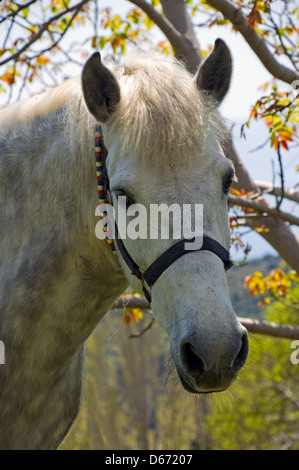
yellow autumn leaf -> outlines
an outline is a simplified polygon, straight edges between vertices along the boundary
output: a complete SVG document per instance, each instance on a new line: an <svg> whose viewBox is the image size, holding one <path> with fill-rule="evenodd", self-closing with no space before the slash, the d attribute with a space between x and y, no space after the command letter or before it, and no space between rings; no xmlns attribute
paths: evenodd
<svg viewBox="0 0 299 470"><path fill-rule="evenodd" d="M293 134L289 131L284 129L279 129L278 132L281 138L282 137L284 140L291 141L293 140L291 136Z"/></svg>
<svg viewBox="0 0 299 470"><path fill-rule="evenodd" d="M263 275L262 272L258 271L255 271L254 274L254 276L258 278L262 278Z"/></svg>
<svg viewBox="0 0 299 470"><path fill-rule="evenodd" d="M142 312L139 308L135 308L131 309L126 308L123 313L122 317L122 321L128 326L130 325L132 320L133 320L138 323L143 317L143 313Z"/></svg>
<svg viewBox="0 0 299 470"><path fill-rule="evenodd" d="M2 77L0 77L2 81L3 81L9 85L10 86L12 86L15 82L15 77L20 75L17 70L13 67L9 67L11 68L8 68Z"/></svg>
<svg viewBox="0 0 299 470"><path fill-rule="evenodd" d="M146 16L144 20L144 24L147 28L149 30L154 24L154 22L148 17L150 16Z"/></svg>
<svg viewBox="0 0 299 470"><path fill-rule="evenodd" d="M131 314L132 318L136 321L134 322L139 322L139 320L143 318L143 314L141 310L138 308L133 308L135 309L131 309Z"/></svg>
<svg viewBox="0 0 299 470"><path fill-rule="evenodd" d="M50 59L47 58L43 56L39 56L36 61L36 65L40 68L45 65L50 62Z"/></svg>

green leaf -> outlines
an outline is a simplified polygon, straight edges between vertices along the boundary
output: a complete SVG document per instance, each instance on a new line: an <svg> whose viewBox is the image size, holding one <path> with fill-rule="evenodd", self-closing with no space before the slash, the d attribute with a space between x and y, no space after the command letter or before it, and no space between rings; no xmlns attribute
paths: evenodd
<svg viewBox="0 0 299 470"><path fill-rule="evenodd" d="M100 49L104 48L105 45L108 41L108 39L104 37L101 37L100 40L99 44L100 48Z"/></svg>
<svg viewBox="0 0 299 470"><path fill-rule="evenodd" d="M271 134L271 148L274 144L274 142L276 138L276 134L277 133L273 132Z"/></svg>
<svg viewBox="0 0 299 470"><path fill-rule="evenodd" d="M29 11L29 8L24 8L22 11L23 18L25 18L26 19L28 15Z"/></svg>

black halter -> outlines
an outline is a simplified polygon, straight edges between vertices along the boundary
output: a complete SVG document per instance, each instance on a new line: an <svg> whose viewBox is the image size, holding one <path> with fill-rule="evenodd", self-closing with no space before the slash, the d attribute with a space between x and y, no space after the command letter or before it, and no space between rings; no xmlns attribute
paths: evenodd
<svg viewBox="0 0 299 470"><path fill-rule="evenodd" d="M115 238L118 249L120 253L130 270L132 275L136 276L141 282L144 294L149 303L151 303L151 295L150 290L156 281L167 268L179 258L185 254L195 251L209 251L215 254L222 260L225 270L229 269L233 266L233 262L229 259L229 252L220 244L215 240L207 236L203 236L203 242L201 248L187 249L185 247L185 243L191 244L196 239L182 239L170 247L163 253L145 270L141 269L128 252L122 240L119 235L117 225L115 220ZM112 204L109 188L109 179L106 168L106 161L108 153L103 143L101 141L105 197L108 202Z"/></svg>

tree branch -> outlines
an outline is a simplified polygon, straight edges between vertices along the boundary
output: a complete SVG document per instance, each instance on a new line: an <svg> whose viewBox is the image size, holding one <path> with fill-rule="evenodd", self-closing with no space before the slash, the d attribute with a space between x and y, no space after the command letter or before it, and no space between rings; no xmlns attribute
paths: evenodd
<svg viewBox="0 0 299 470"><path fill-rule="evenodd" d="M281 197L282 193L281 187L275 186L273 186L273 184L267 182L259 181L255 181L255 183L263 194L264 193ZM297 203L299 203L299 192L294 189L284 189L284 198L293 201Z"/></svg>
<svg viewBox="0 0 299 470"><path fill-rule="evenodd" d="M173 25L148 3L144 0L130 0L130 2L134 4L143 10L149 17L159 28L165 35L174 47L176 47L177 43L184 40L181 34L177 31Z"/></svg>
<svg viewBox="0 0 299 470"><path fill-rule="evenodd" d="M229 204L242 206L253 209L259 213L263 214L267 214L273 217L281 219L293 225L299 226L299 218L291 214L284 212L280 210L271 208L266 205L243 197L235 196L230 195L228 200Z"/></svg>
<svg viewBox="0 0 299 470"><path fill-rule="evenodd" d="M264 218L261 214L261 221L269 231L260 231L260 235L274 248L290 267L299 273L299 235L295 232L291 230L289 226L284 221L277 218L273 218L268 216ZM238 180L233 186L240 190L244 189L247 192L259 193L259 188L250 176L246 168L236 150L231 137L225 142L224 151L228 158L230 158L234 164Z"/></svg>
<svg viewBox="0 0 299 470"><path fill-rule="evenodd" d="M29 8L30 5L37 2L37 0L31 0L24 4L18 5L18 8L15 10L14 10L6 16L0 19L0 24L5 21L9 18L13 18L18 15L18 13L24 9Z"/></svg>
<svg viewBox="0 0 299 470"><path fill-rule="evenodd" d="M290 339L299 339L299 327L297 326L280 325L275 323L262 320L257 320L249 318L245 318L239 317L239 320L242 324L250 333L260 334L275 337Z"/></svg>
<svg viewBox="0 0 299 470"><path fill-rule="evenodd" d="M285 45L283 40L283 36L281 34L280 29L274 20L273 15L272 17L271 7L269 3L269 14L270 20L272 23L274 29L278 37L282 48L286 57L288 57L292 64L294 68L294 69L298 71L297 65L292 56L288 51Z"/></svg>
<svg viewBox="0 0 299 470"><path fill-rule="evenodd" d="M299 79L299 73L281 64L277 61L269 50L263 38L257 34L255 30L250 27L246 22L246 19L243 15L241 9L237 7L229 0L207 0L208 3L214 8L221 12L235 27L242 35L251 48L253 50L264 66L273 76L285 82L290 84L294 81Z"/></svg>
<svg viewBox="0 0 299 470"><path fill-rule="evenodd" d="M133 334L130 335L129 338L136 338L140 337L144 334L151 328L155 321L155 318L153 317L147 326L140 331L139 333Z"/></svg>
<svg viewBox="0 0 299 470"><path fill-rule="evenodd" d="M167 17L165 18L156 10L148 3L144 0L130 0L130 2L134 4L143 10L149 17L159 28L165 35L171 44L174 50L175 54L177 58L184 61L191 72L195 72L197 69L200 60L199 51L196 51L196 64L188 58L194 49L194 45L191 40L176 28L175 26Z"/></svg>
<svg viewBox="0 0 299 470"><path fill-rule="evenodd" d="M248 318L238 317L239 320L244 327L251 333L261 334L264 335L289 339L299 339L299 327L290 326L286 325L280 325L273 322ZM131 308L139 308L143 310L150 310L150 305L146 299L128 296L126 297L120 297L113 306L112 309ZM152 321L149 326L149 328L152 324Z"/></svg>
<svg viewBox="0 0 299 470"><path fill-rule="evenodd" d="M33 59L44 54L44 53L49 51L55 48L59 43L68 30L71 26L77 14L78 14L81 7L78 6L78 7L74 12L64 29L62 33L60 34L58 39L53 41L53 43L48 47L40 51L34 56L31 57L31 59Z"/></svg>
<svg viewBox="0 0 299 470"><path fill-rule="evenodd" d="M71 7L67 8L56 15L50 18L47 22L43 23L37 33L34 35L32 37L26 44L15 53L7 58L0 61L0 66L3 65L12 60L16 60L19 56L41 37L46 30L48 29L52 22L56 21L64 15L75 10L79 11L89 0L82 0L82 1L78 3L78 4Z"/></svg>
<svg viewBox="0 0 299 470"><path fill-rule="evenodd" d="M175 49L175 54L177 58L180 58L180 53L184 53L184 57L183 59L188 69L191 73L196 73L201 62L202 62L203 58L198 40L193 28L190 16L187 10L185 0L160 0L166 17L171 23L183 36L189 43L188 51L180 51L179 49Z"/></svg>

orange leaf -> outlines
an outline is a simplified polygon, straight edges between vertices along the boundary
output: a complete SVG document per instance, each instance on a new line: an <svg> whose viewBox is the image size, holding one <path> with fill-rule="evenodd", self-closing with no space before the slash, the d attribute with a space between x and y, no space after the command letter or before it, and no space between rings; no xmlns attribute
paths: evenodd
<svg viewBox="0 0 299 470"><path fill-rule="evenodd" d="M122 318L122 322L125 323L126 326L129 326L132 320L132 318L130 314L130 311L126 309L125 310L123 313Z"/></svg>
<svg viewBox="0 0 299 470"><path fill-rule="evenodd" d="M258 202L267 206L269 206L269 205L265 199L263 198L262 198L258 200Z"/></svg>
<svg viewBox="0 0 299 470"><path fill-rule="evenodd" d="M92 48L96 48L97 40L97 36L94 36L92 39Z"/></svg>
<svg viewBox="0 0 299 470"><path fill-rule="evenodd" d="M284 149L288 151L289 150L287 142L285 140L281 140L281 144Z"/></svg>
<svg viewBox="0 0 299 470"><path fill-rule="evenodd" d="M10 86L15 82L15 78L13 73L9 72L5 72L3 76L2 75L1 80L5 82Z"/></svg>
<svg viewBox="0 0 299 470"><path fill-rule="evenodd" d="M253 276L254 275L250 274L246 276L244 280L244 285L243 283L244 287L248 288L246 287L248 287L251 280L252 280Z"/></svg>
<svg viewBox="0 0 299 470"><path fill-rule="evenodd" d="M132 309L125 309L122 316L122 320L128 327L131 323L133 319L135 322L139 322L139 320L143 318L143 315L140 309L138 308L134 308Z"/></svg>
<svg viewBox="0 0 299 470"><path fill-rule="evenodd" d="M278 136L275 136L273 144L275 150L278 150L279 144L280 144Z"/></svg>
<svg viewBox="0 0 299 470"><path fill-rule="evenodd" d="M279 134L282 139L283 140L287 141L291 141L293 140L289 131L285 130L284 131L283 129L278 131Z"/></svg>

